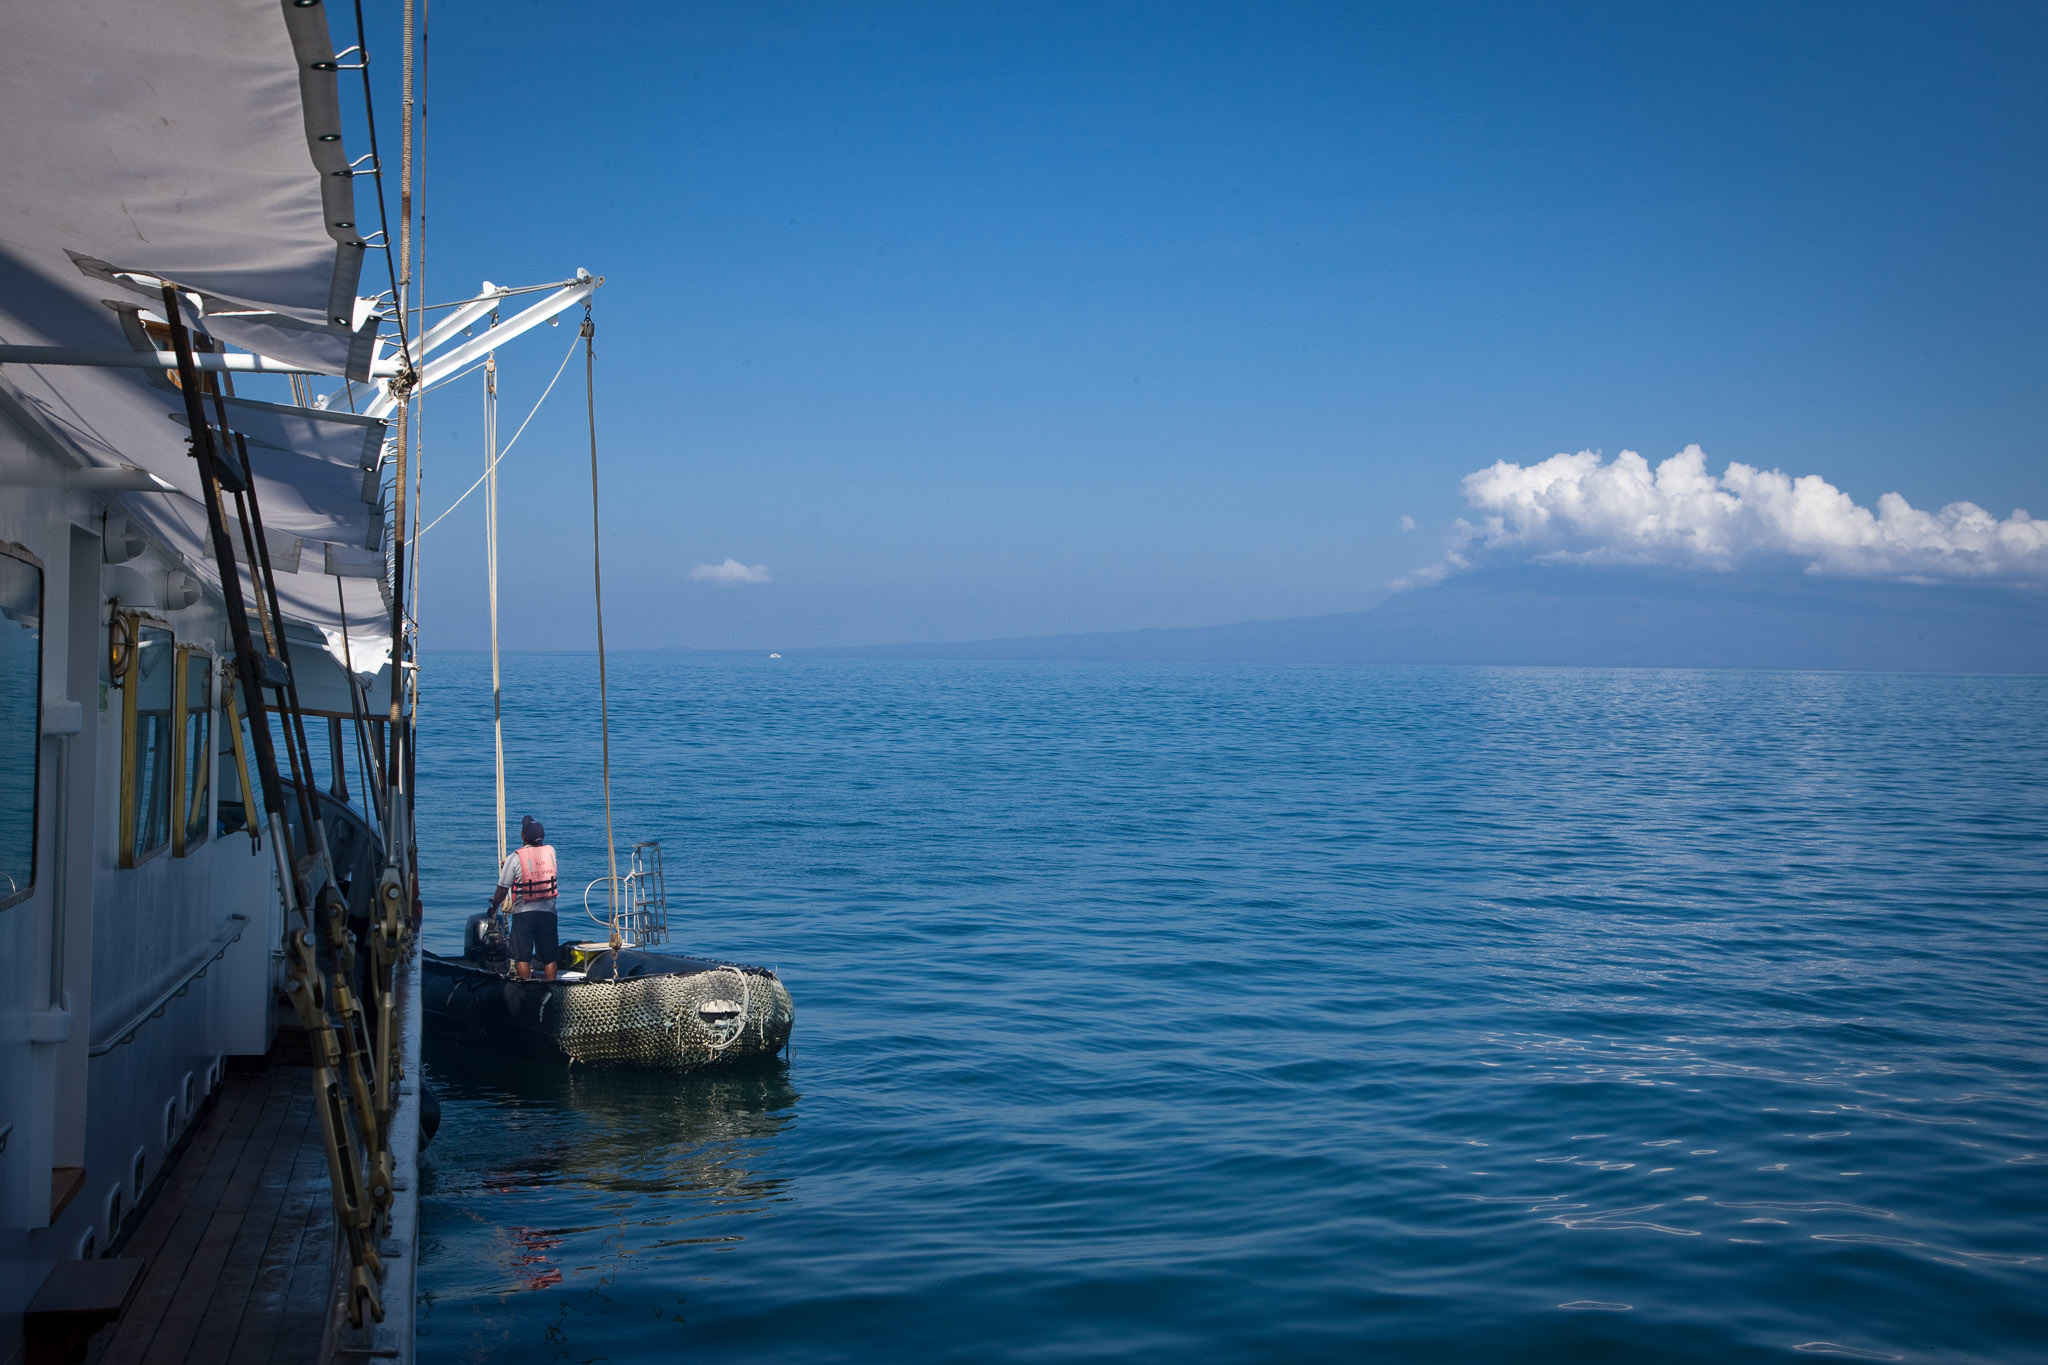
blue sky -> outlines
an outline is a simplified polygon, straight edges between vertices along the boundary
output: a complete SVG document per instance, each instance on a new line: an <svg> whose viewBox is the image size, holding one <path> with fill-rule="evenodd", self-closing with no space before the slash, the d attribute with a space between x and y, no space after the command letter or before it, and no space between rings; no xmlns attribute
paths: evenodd
<svg viewBox="0 0 2048 1365"><path fill-rule="evenodd" d="M1820 475L1866 509L1892 491L1923 510L1958 501L2048 513L2043 165L2048 163L2047 11L2025 6L607 5L442 2L432 12L428 296L596 271L609 641L616 645L768 648L1185 625L1358 609L1460 543L1467 474L1568 452L1640 450L1652 466L1696 442L1707 463ZM589 549L580 385L573 370L503 468L507 642L528 648L589 645ZM430 647L481 643L482 531L467 507L427 538L421 562ZM428 400L429 508L436 511L481 468L480 390L469 380ZM502 359L508 433L570 344L569 327L531 333ZM768 581L724 587L688 574L726 559L765 567ZM396 44L375 39L379 78L396 77Z"/></svg>

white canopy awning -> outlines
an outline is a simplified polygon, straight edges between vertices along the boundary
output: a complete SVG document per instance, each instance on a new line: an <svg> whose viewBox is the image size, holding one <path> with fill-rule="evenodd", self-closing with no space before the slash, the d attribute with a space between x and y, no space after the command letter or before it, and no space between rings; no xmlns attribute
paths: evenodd
<svg viewBox="0 0 2048 1365"><path fill-rule="evenodd" d="M350 330L364 247L344 151L328 7L267 0L217 0L172 5L155 0L66 0L9 6L0 58L0 127L7 128L7 173L0 180L0 237L34 247L52 246L90 255L118 270L143 272L256 309Z"/></svg>
<svg viewBox="0 0 2048 1365"><path fill-rule="evenodd" d="M365 249L342 132L328 4L269 0L68 0L10 6L0 47L0 121L9 147L0 186L0 343L116 352L150 348L135 311L162 312L159 279L183 290L186 315L214 338L311 369L366 378L375 341L374 307L355 295ZM389 647L377 462L385 425L369 417L236 399L228 403L228 427L246 439L270 540L303 539L295 570L277 576L285 613L337 640L343 617L372 669ZM0 385L21 417L88 466L137 466L177 492L125 497L126 510L203 575L217 580L181 394L162 370L13 363L0 368Z"/></svg>

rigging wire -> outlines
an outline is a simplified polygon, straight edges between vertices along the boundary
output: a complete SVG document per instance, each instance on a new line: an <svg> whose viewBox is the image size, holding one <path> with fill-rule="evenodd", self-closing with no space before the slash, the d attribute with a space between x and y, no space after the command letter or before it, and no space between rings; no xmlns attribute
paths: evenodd
<svg viewBox="0 0 2048 1365"><path fill-rule="evenodd" d="M525 419L491 464L491 470L509 453L551 392L573 357L578 341L582 339L579 334L572 342L555 374ZM452 514L470 495L483 485L485 476L481 476L431 522L414 533L414 541Z"/></svg>
<svg viewBox="0 0 2048 1365"><path fill-rule="evenodd" d="M354 7L367 130L370 146L379 216L391 289L400 328L401 353L408 368L412 367L411 347L406 327L405 309L398 281L398 263L393 259L381 157L379 153L370 76L370 60L361 0L355 0Z"/></svg>
<svg viewBox="0 0 2048 1365"><path fill-rule="evenodd" d="M513 287L500 287L490 297L502 299L524 294L556 290L576 285L581 282L579 276L553 282ZM415 314L459 307L475 302L477 298L466 298L431 304L416 305Z"/></svg>

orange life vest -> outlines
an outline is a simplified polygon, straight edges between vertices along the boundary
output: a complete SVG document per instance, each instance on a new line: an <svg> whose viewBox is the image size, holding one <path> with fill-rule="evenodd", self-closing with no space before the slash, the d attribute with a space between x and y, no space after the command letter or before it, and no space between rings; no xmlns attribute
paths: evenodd
<svg viewBox="0 0 2048 1365"><path fill-rule="evenodd" d="M515 906L524 902L556 899L558 895L556 853L550 845L524 845L517 850L518 871L510 890L510 897Z"/></svg>

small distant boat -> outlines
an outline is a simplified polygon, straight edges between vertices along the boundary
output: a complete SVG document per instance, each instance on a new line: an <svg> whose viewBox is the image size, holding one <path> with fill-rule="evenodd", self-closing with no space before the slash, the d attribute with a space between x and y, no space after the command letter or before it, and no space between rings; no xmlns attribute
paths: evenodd
<svg viewBox="0 0 2048 1365"><path fill-rule="evenodd" d="M768 657L771 659L779 659L784 657L778 653L771 652Z"/></svg>
<svg viewBox="0 0 2048 1365"><path fill-rule="evenodd" d="M429 1027L453 1041L524 1055L555 1055L594 1066L687 1071L773 1056L789 1043L795 1011L789 992L772 969L666 952L666 917L659 893L659 844L637 845L627 884L632 941L614 949L608 940L566 944L560 951L557 980L514 977L502 938L486 913L470 915L460 958L423 952L423 1010Z"/></svg>

